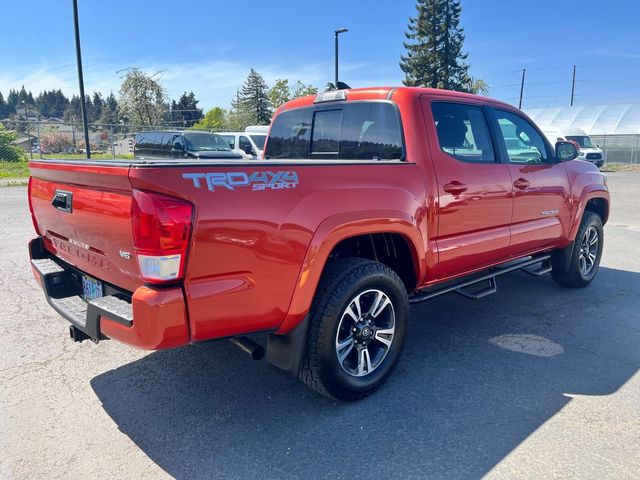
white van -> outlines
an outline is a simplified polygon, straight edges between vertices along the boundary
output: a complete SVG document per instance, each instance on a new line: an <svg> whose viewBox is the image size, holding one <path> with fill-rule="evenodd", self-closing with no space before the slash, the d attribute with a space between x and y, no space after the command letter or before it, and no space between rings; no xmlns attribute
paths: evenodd
<svg viewBox="0 0 640 480"><path fill-rule="evenodd" d="M604 153L592 140L584 130L574 127L550 127L548 128L543 128L543 132L547 137L550 143L554 146L557 141L573 141L577 143L579 147L579 154L578 159L586 161L594 164L599 168L603 166L605 162Z"/></svg>
<svg viewBox="0 0 640 480"><path fill-rule="evenodd" d="M258 126L245 128L245 132L216 132L225 139L232 151L241 154L246 159L263 159L263 152L269 126Z"/></svg>

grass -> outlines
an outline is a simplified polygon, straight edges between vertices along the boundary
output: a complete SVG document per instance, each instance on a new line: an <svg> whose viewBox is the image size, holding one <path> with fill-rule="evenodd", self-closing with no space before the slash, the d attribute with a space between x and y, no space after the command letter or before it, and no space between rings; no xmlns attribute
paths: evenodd
<svg viewBox="0 0 640 480"><path fill-rule="evenodd" d="M0 179L5 179L24 178L29 177L28 161L8 162L0 161ZM71 160L76 159L82 159L87 158L83 155L65 154L60 154L58 155L53 155L47 156L44 158L67 159ZM109 154L97 154L92 155L92 159L101 160L110 160L114 158ZM116 159L132 159L134 155L124 155L122 156L117 156ZM38 160L38 156L34 155L34 160Z"/></svg>
<svg viewBox="0 0 640 480"><path fill-rule="evenodd" d="M616 163L606 163L601 169L602 172L640 172L640 164Z"/></svg>
<svg viewBox="0 0 640 480"><path fill-rule="evenodd" d="M24 178L29 176L28 163L29 162L23 161L17 162L0 162L0 179L11 178Z"/></svg>

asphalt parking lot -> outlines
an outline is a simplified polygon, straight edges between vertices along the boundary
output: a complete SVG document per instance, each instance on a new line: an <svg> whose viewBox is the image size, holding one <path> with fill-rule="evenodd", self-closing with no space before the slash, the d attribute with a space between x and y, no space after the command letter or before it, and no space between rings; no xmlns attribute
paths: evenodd
<svg viewBox="0 0 640 480"><path fill-rule="evenodd" d="M0 188L0 426L0 478L394 478L568 478L639 478L640 470L640 174L609 174L613 205L601 269L594 283L585 290L567 290L556 287L549 276L534 278L519 271L498 279L498 293L476 302L451 294L414 307L405 354L391 381L375 395L352 405L325 400L263 362L254 362L227 342L214 342L171 351L143 352L112 342L74 344L68 338L67 324L50 309L30 273L26 243L33 236L24 187Z"/></svg>

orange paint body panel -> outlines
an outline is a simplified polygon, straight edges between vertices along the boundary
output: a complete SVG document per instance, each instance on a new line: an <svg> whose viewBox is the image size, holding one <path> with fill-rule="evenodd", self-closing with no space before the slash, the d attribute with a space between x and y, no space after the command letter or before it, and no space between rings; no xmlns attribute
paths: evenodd
<svg viewBox="0 0 640 480"><path fill-rule="evenodd" d="M131 327L124 326L111 320L107 317L101 317L101 331L105 336L142 349L167 349L186 345L189 341L189 336L184 298L180 288L158 290L143 286L135 291L132 298L133 313L135 321Z"/></svg>

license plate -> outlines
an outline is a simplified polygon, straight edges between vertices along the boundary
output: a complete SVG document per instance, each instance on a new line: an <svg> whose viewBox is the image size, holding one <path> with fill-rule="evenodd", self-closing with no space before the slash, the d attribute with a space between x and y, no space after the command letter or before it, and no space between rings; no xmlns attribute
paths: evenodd
<svg viewBox="0 0 640 480"><path fill-rule="evenodd" d="M84 275L82 276L83 296L84 300L89 301L99 298L103 296L103 285L100 281L88 276Z"/></svg>

